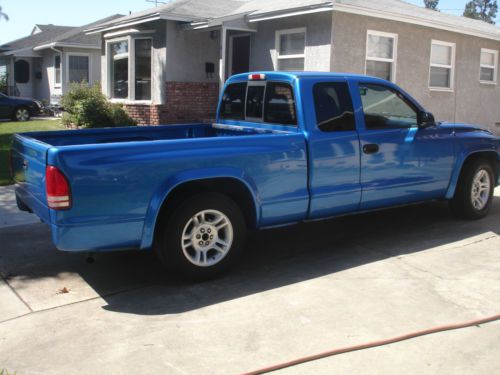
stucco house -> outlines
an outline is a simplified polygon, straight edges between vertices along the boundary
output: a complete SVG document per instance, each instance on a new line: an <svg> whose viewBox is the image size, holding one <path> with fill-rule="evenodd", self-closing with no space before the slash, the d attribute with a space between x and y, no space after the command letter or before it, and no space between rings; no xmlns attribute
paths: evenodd
<svg viewBox="0 0 500 375"><path fill-rule="evenodd" d="M50 25L36 25L29 36L0 45L0 65L5 66L4 70L7 74L8 94L15 96L30 97L48 102L57 103L62 95L67 91L71 82L80 82L84 80L90 83L101 80L101 37L94 35L87 35L84 31L89 27L121 17L121 15L114 15L85 26L77 27Z"/></svg>
<svg viewBox="0 0 500 375"><path fill-rule="evenodd" d="M352 72L378 76L391 80L410 92L439 119L477 123L499 131L500 121L500 89L498 85L498 52L500 48L500 28L484 22L437 12L396 0L277 0L273 1L255 0L177 0L168 4L107 22L87 29L89 35L102 35L102 72L103 90L110 100L123 103L140 123L153 124L202 120L213 118L220 89L229 76L236 73L258 70L298 70Z"/></svg>

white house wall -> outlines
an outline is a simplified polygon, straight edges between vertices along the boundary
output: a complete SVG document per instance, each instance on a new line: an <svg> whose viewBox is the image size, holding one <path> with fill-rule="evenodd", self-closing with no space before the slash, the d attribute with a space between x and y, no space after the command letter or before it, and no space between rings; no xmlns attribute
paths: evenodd
<svg viewBox="0 0 500 375"><path fill-rule="evenodd" d="M258 32L254 35L251 46L250 70L276 70L276 52L275 39L276 31L297 28L306 28L305 70L312 71L330 71L332 21L331 12L313 14L258 22Z"/></svg>
<svg viewBox="0 0 500 375"><path fill-rule="evenodd" d="M166 65L167 69L166 80L176 82L218 82L220 48L219 33L211 33L207 31L202 32L190 30L183 30L178 22L167 21L167 58ZM205 70L205 63L214 63L215 69L215 74L211 77L207 77Z"/></svg>

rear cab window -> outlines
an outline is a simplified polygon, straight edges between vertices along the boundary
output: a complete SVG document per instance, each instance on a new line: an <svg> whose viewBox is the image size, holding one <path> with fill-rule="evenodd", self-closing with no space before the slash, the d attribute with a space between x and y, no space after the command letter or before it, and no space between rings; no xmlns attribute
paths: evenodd
<svg viewBox="0 0 500 375"><path fill-rule="evenodd" d="M230 84L227 86L221 100L219 118L226 120L243 121L261 123L266 123L270 125L297 126L297 116L295 99L292 86L288 83L284 82L268 81L250 81Z"/></svg>

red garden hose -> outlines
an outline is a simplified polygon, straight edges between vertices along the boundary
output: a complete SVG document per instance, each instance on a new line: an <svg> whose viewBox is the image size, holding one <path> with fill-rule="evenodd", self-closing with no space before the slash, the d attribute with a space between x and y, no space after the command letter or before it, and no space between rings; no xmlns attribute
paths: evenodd
<svg viewBox="0 0 500 375"><path fill-rule="evenodd" d="M500 320L500 314L489 317L456 324L444 325L407 334L388 339L370 342L363 344L336 349L317 354L304 357L287 362L263 368L253 371L241 374L242 375L258 375L272 372L305 363L336 355L387 345L415 338L423 336L452 330L456 330L488 323Z"/></svg>

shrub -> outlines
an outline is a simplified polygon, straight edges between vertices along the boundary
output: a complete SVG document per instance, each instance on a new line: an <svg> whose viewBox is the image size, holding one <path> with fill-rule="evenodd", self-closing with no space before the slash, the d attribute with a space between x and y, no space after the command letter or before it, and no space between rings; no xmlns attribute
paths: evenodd
<svg viewBox="0 0 500 375"><path fill-rule="evenodd" d="M7 84L7 78L6 74L0 74L0 92L6 94L7 94L8 89Z"/></svg>
<svg viewBox="0 0 500 375"><path fill-rule="evenodd" d="M90 86L85 82L71 84L69 92L61 97L61 105L64 109L65 113L62 118L63 124L67 126L74 126L90 128L120 126L133 126L137 124L126 112L120 105L109 103L106 98L102 93L100 84L96 83Z"/></svg>

